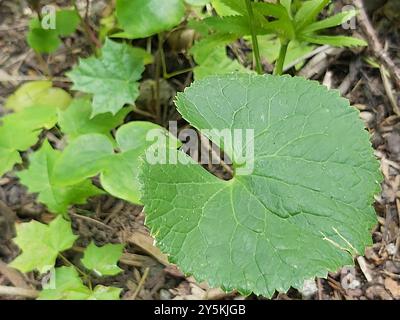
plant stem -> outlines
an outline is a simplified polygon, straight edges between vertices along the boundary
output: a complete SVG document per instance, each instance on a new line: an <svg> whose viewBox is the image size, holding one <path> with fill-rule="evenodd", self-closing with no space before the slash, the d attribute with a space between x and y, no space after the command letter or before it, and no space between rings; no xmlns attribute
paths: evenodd
<svg viewBox="0 0 400 320"><path fill-rule="evenodd" d="M63 254L59 253L58 255L61 260L63 260L66 265L73 267L77 270L78 273L82 275L85 280L87 280L88 284L90 290L92 290L92 285L91 280L89 275L76 266L66 258Z"/></svg>
<svg viewBox="0 0 400 320"><path fill-rule="evenodd" d="M158 34L158 48L156 56L155 67L155 77L154 75L155 81L155 111L156 119L157 123L161 124L161 110L160 89L160 82L161 70L159 70L163 67L161 66L163 58L163 42L164 44L163 34L159 33L161 34Z"/></svg>
<svg viewBox="0 0 400 320"><path fill-rule="evenodd" d="M281 41L281 46L278 59L276 63L276 64L274 72L275 75L280 75L283 73L283 69L286 56L289 43L288 41Z"/></svg>
<svg viewBox="0 0 400 320"><path fill-rule="evenodd" d="M85 31L86 37L88 39L90 46L91 44L92 49L95 54L97 53L97 49L101 48L101 44L99 40L98 40L96 36L91 29L88 23L81 15L78 8L76 0L73 0L73 5L76 12L80 20L81 24Z"/></svg>
<svg viewBox="0 0 400 320"><path fill-rule="evenodd" d="M254 23L253 25L254 18L253 9L251 4L251 0L246 0L246 4L249 17L249 25L251 33L253 50L254 57L256 65L256 70L258 74L263 74L263 73L260 56L259 47L256 33L254 27Z"/></svg>

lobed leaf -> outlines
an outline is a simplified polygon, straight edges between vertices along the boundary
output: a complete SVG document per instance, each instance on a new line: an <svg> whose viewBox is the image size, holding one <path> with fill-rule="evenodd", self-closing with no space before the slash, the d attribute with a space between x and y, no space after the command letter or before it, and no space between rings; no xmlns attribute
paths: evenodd
<svg viewBox="0 0 400 320"><path fill-rule="evenodd" d="M154 143L146 138L147 134L150 130L155 130L166 134L166 130L155 124L148 122L135 121L122 126L117 130L116 137L116 145L119 149L119 153L114 153L113 144L107 136L99 134L88 134L80 136L73 141L68 145L57 163L55 170L55 180L62 185L68 185L80 182L83 179L94 176L100 173L100 178L103 188L112 195L125 200L135 203L140 203L139 198L140 198L138 178L139 168L141 162L140 158L144 155L146 149Z"/></svg>
<svg viewBox="0 0 400 320"><path fill-rule="evenodd" d="M102 49L102 57L99 59L92 57L85 59L80 59L80 65L67 74L74 83L73 89L93 94L93 109L91 117L104 113L110 112L114 115L126 104L133 104L139 95L138 82L144 69L143 56L126 44L116 42L106 39L105 45Z"/></svg>
<svg viewBox="0 0 400 320"><path fill-rule="evenodd" d="M24 109L18 113L10 114L0 119L2 123L0 126L0 176L12 169L15 164L23 162L18 152L27 150L30 146L34 145L37 141L42 128L50 129L54 126L57 120L57 109L51 106L38 106L30 108Z"/></svg>
<svg viewBox="0 0 400 320"><path fill-rule="evenodd" d="M28 187L30 193L39 193L38 200L46 205L50 211L54 213L65 214L68 208L71 204L84 204L87 198L93 196L101 194L101 190L92 185L91 180L84 180L72 185L65 186L57 185L53 175L53 171L57 161L61 155L60 151L54 150L46 140L43 144L40 150L31 155L29 168L18 173L17 174L23 184Z"/></svg>
<svg viewBox="0 0 400 320"><path fill-rule="evenodd" d="M10 266L16 268L22 272L27 272L37 270L41 273L44 273L50 270L54 265L58 254L72 247L73 244L78 237L72 233L70 223L61 216L59 216L48 225L43 224L33 220L27 223L22 223L16 226L17 235L14 241L20 248L22 252L15 260L11 262Z"/></svg>
<svg viewBox="0 0 400 320"><path fill-rule="evenodd" d="M89 98L86 97L82 98L75 98L66 110L60 110L58 114L58 123L63 133L67 135L71 141L81 135L92 133L99 133L111 137L110 131L123 123L124 119L131 110L132 109L127 107L123 108L114 115L107 113L101 114L91 117L92 109L92 105Z"/></svg>
<svg viewBox="0 0 400 320"><path fill-rule="evenodd" d="M117 266L117 263L121 257L123 252L123 244L107 244L101 247L97 247L94 243L90 243L88 247L85 249L84 256L81 260L82 264L88 269L93 271L100 276L115 275L121 272L123 270Z"/></svg>

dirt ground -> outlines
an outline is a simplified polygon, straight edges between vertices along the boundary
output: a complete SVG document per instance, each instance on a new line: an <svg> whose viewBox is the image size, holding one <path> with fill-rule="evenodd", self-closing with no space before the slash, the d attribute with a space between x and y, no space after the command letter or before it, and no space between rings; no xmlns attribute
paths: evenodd
<svg viewBox="0 0 400 320"><path fill-rule="evenodd" d="M371 140L385 179L382 185L382 193L376 196L374 205L379 222L372 234L374 244L355 260L355 267L349 266L328 275L328 279L318 279L306 282L303 290L292 289L287 293L276 293L272 299L400 299L400 112L400 96L395 84L379 64L372 63L373 55L369 49L329 49L311 58L298 73L306 77L318 80L330 87L339 89L360 111L360 115L371 135ZM204 283L198 284L192 277L186 277L174 266L169 264L165 256L155 247L144 224L142 208L108 196L101 196L90 199L87 205L74 207L70 211L74 229L81 237L75 247L66 254L73 261L78 260L81 254L81 248L93 240L98 244L122 242L127 244L125 252L120 262L124 272L117 276L107 278L103 283L124 288L122 299L264 299L256 296L243 297L234 292L226 293L219 289L210 288ZM44 79L46 71L34 52L28 47L25 38L29 17L33 15L25 1L10 1L0 0L0 115L5 114L2 105L7 97L21 84L29 80ZM39 289L41 280L35 273L23 275L5 265L18 255L18 248L11 242L14 235L13 223L36 219L49 222L50 215L43 206L37 203L33 195L29 195L12 172L0 179L0 285L15 286L30 289ZM370 8L370 17L381 42L385 44L385 48L396 64L400 67L400 8L398 0L374 1L374 8ZM90 48L80 30L75 36L64 39L62 47L54 54L45 58L56 85L68 89L71 85L64 77L64 72L77 62L78 57L87 57ZM190 79L190 75L174 78L165 84L164 103L172 105L171 101L176 91L182 90ZM92 1L90 16L94 25L105 6L103 1ZM46 132L47 138L56 143L60 142L54 133ZM170 63L186 63L180 56ZM335 1L339 7L352 1ZM145 115L134 114L134 118L147 119ZM173 111L168 115L172 120L178 115ZM362 29L358 27L353 32L363 35ZM55 1L62 6L66 1Z"/></svg>

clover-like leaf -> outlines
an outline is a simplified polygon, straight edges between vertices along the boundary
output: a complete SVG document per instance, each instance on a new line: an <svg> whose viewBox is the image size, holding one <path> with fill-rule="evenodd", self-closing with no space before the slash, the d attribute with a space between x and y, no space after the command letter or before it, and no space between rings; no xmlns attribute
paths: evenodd
<svg viewBox="0 0 400 320"><path fill-rule="evenodd" d="M72 204L84 204L87 198L93 196L103 193L92 184L90 180L84 180L72 185L64 186L57 185L53 175L53 170L56 163L61 154L59 150L54 150L46 139L39 151L30 156L30 164L29 168L18 173L17 174L23 184L28 187L30 192L39 194L38 200L46 205L51 212L63 214L67 212L68 207Z"/></svg>
<svg viewBox="0 0 400 320"><path fill-rule="evenodd" d="M110 112L114 115L126 104L133 104L139 94L138 82L144 69L143 56L126 44L116 42L106 39L105 45L102 49L102 57L99 59L92 57L85 59L80 59L79 66L74 68L68 75L74 83L73 89L93 94L93 108L91 116L93 117L98 114Z"/></svg>
<svg viewBox="0 0 400 320"><path fill-rule="evenodd" d="M24 151L36 143L42 128L50 129L54 126L57 120L57 109L50 106L41 106L24 109L20 112L10 114L0 119L0 176L12 169L15 164L23 162L18 152Z"/></svg>
<svg viewBox="0 0 400 320"><path fill-rule="evenodd" d="M231 181L220 180L192 160L187 164L144 164L141 176L144 208L146 221L159 246L184 272L192 274L199 280L207 280L212 287L221 286L228 290L234 289L269 296L276 290L285 292L290 286L301 287L304 280L315 276L326 276L327 272L352 263L352 254L363 253L365 246L371 244L371 230L377 219L372 207L373 195L378 191L381 175L366 132L356 110L335 91L330 91L316 82L300 78L238 74L210 77L197 81L178 96L176 104L180 113L191 125L199 129L215 129L207 135L231 157L236 175ZM243 144L222 144L218 139L218 130L226 129L234 135L235 130L245 130ZM180 158L187 159L186 155L179 151ZM243 150L245 164L239 155Z"/></svg>
<svg viewBox="0 0 400 320"><path fill-rule="evenodd" d="M59 110L58 122L63 133L68 135L68 138L71 140L81 135L92 133L99 133L107 135L111 137L110 133L112 129L122 124L125 117L132 109L127 107L122 109L114 116L110 113L101 114L91 118L92 106L89 98L75 98L66 110Z"/></svg>
<svg viewBox="0 0 400 320"><path fill-rule="evenodd" d="M91 270L100 276L115 275L121 272L123 270L116 265L120 258L121 258L124 246L121 244L107 244L101 247L97 247L94 243L90 243L88 247L85 249L84 256L81 260L82 264L88 269Z"/></svg>
<svg viewBox="0 0 400 320"><path fill-rule="evenodd" d="M119 150L118 154L113 152L113 143L106 135L96 134L88 134L80 136L69 144L64 151L55 169L55 179L61 184L68 185L77 183L83 179L94 176L100 173L100 178L103 188L112 195L134 203L140 203L139 199L140 197L138 177L141 162L140 158L144 155L146 149L154 143L146 138L149 131L154 129L156 133L167 135L167 131L158 125L149 122L135 121L122 126L117 130L115 143ZM170 134L169 139L174 139Z"/></svg>
<svg viewBox="0 0 400 320"><path fill-rule="evenodd" d="M37 270L41 273L44 273L51 269L54 265L58 254L72 247L73 244L78 237L72 233L70 222L66 221L62 216L59 216L48 225L43 224L36 221L32 221L27 223L22 223L16 226L17 235L14 240L23 252L10 264L13 267L18 269L23 272L27 272Z"/></svg>
<svg viewBox="0 0 400 320"><path fill-rule="evenodd" d="M113 287L109 287L98 285L92 290L85 286L80 278L78 273L74 267L59 267L61 268L56 268L50 280L50 283L45 286L39 295L38 300L119 300L119 296L122 289Z"/></svg>
<svg viewBox="0 0 400 320"><path fill-rule="evenodd" d="M170 0L166 1L160 0L138 0L134 1L128 0L117 0L116 5L116 15L119 22L126 34L128 34L130 38L144 38L163 31L168 30L179 24L184 15L184 5L183 0Z"/></svg>
<svg viewBox="0 0 400 320"><path fill-rule="evenodd" d="M19 87L12 95L8 97L4 106L9 109L18 112L26 108L34 106L51 106L55 108L64 109L69 105L71 101L71 97L67 92L60 88L53 87L51 81L32 81L24 84Z"/></svg>
<svg viewBox="0 0 400 320"><path fill-rule="evenodd" d="M68 36L76 30L80 20L76 11L67 9L65 10L57 10L54 21L53 22L51 16L46 16L46 21L37 19L38 18L31 19L29 26L29 31L27 35L27 41L30 47L34 49L36 52L43 53L50 53L55 51L61 44L60 36Z"/></svg>

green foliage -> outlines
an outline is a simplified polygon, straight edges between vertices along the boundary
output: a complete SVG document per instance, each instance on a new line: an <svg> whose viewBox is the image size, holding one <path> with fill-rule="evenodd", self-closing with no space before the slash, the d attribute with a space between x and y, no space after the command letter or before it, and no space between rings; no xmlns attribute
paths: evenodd
<svg viewBox="0 0 400 320"><path fill-rule="evenodd" d="M143 57L125 43L117 43L107 39L102 50L102 57L99 59L92 57L85 59L80 59L79 66L74 68L68 75L74 83L73 89L93 94L93 108L91 117L104 113L110 112L114 115L126 104L133 104L138 96L139 92L138 86L138 82L144 69Z"/></svg>
<svg viewBox="0 0 400 320"><path fill-rule="evenodd" d="M20 86L12 95L8 97L4 106L6 108L17 112L29 107L41 105L42 106L49 106L56 107L63 110L69 105L71 98L69 94L64 90L59 88L53 87L51 81L31 81L33 82L28 82Z"/></svg>
<svg viewBox="0 0 400 320"><path fill-rule="evenodd" d="M101 194L101 190L92 185L91 180L84 180L74 184L66 186L58 185L54 178L53 171L56 164L61 155L60 151L54 150L46 140L40 150L34 153L30 158L30 165L28 169L20 172L17 175L30 192L39 194L38 200L46 205L51 212L63 214L67 213L68 207L72 204L84 204L87 198L93 196Z"/></svg>
<svg viewBox="0 0 400 320"><path fill-rule="evenodd" d="M53 277L50 283L41 291L38 299L41 300L118 300L122 289L113 287L107 287L100 285L98 285L92 290L83 284L76 269L72 267L61 267L55 269L54 279Z"/></svg>
<svg viewBox="0 0 400 320"><path fill-rule="evenodd" d="M232 134L235 129L254 129L254 157L248 157L247 162L255 167L246 175L237 175L230 181L220 180L192 160L189 165L179 164L156 165L144 164L141 176L147 224L155 237L158 245L184 272L192 274L200 281L206 279L212 288L221 286L227 290L236 289L245 293L252 292L270 297L276 291L287 291L290 286L300 288L304 280L316 276L326 276L327 272L352 263L352 255L364 252L364 247L371 244L370 230L377 221L371 204L380 180L379 165L374 157L367 133L355 110L338 94L316 83L299 78L237 74L211 77L196 82L177 97L176 104L181 115L193 126L199 129L229 129ZM243 150L231 149L225 146L225 151L232 160L235 172L244 167L238 156ZM218 145L224 148L217 135L207 136ZM186 154L180 153L180 157L187 158Z"/></svg>
<svg viewBox="0 0 400 320"><path fill-rule="evenodd" d="M278 38L273 35L267 35L263 36L259 36L258 38L260 50L260 55L265 58L266 58L269 63L275 63L279 56L281 45L279 38ZM300 59L315 49L315 46L305 42L299 42L296 40L292 40L289 44L287 53L285 58L284 67L285 68L296 60ZM302 62L301 61L296 67L302 67Z"/></svg>
<svg viewBox="0 0 400 320"><path fill-rule="evenodd" d="M116 16L125 33L124 37L135 39L136 38L144 38L172 28L180 23L184 15L184 5L183 0L171 0L167 1L151 0L138 0L134 1L128 0L117 0L116 5Z"/></svg>
<svg viewBox="0 0 400 320"><path fill-rule="evenodd" d="M100 276L115 275L121 272L123 270L117 266L117 261L121 258L123 250L123 244L107 244L101 247L97 247L93 242L86 248L83 259L81 261L84 266L88 269L91 270Z"/></svg>
<svg viewBox="0 0 400 320"><path fill-rule="evenodd" d="M90 99L86 97L83 98L75 98L69 106L68 109L59 111L58 119L58 123L63 133L67 135L69 140L72 140L81 135L92 133L100 133L111 137L110 131L122 124L125 117L132 109L128 107L123 108L114 116L110 113L104 113L91 117L92 109L92 105Z"/></svg>
<svg viewBox="0 0 400 320"><path fill-rule="evenodd" d="M250 73L254 71L245 68L238 61L230 59L226 54L226 47L224 43L224 37L228 43L232 38L229 36L218 36L216 37L210 37L198 42L197 45L192 48L191 52L193 55L194 59L198 65L194 69L194 78L197 80L213 74L226 74L234 72L246 72Z"/></svg>
<svg viewBox="0 0 400 320"><path fill-rule="evenodd" d="M1 118L2 123L0 126L0 176L12 169L15 164L23 162L18 152L24 151L36 143L42 128L50 129L54 126L57 120L57 109L51 106L38 106L24 109L20 112L8 115Z"/></svg>
<svg viewBox="0 0 400 320"><path fill-rule="evenodd" d="M166 130L157 125L149 122L136 121L122 126L117 130L115 143L119 152L115 153L113 149L113 143L107 135L95 134L87 134L79 137L70 143L64 151L57 164L55 170L55 175L56 179L60 184L69 185L77 183L89 177L92 177L100 173L100 180L103 187L110 194L133 203L140 203L139 199L140 197L138 177L139 169L141 162L140 158L143 156L147 148L155 142L146 140L146 135L151 130L157 130L167 135Z"/></svg>
<svg viewBox="0 0 400 320"><path fill-rule="evenodd" d="M56 12L55 21L55 27L53 30L50 25L47 29L43 27L44 21L40 21L39 19L35 18L30 21L29 27L29 31L27 37L27 41L30 47L37 52L42 53L50 53L54 52L58 48L61 43L60 36L67 36L73 33L76 29L79 23L79 17L75 10L60 10Z"/></svg>
<svg viewBox="0 0 400 320"><path fill-rule="evenodd" d="M23 272L27 272L35 270L44 273L50 270L54 265L58 254L61 252L71 248L77 238L77 236L72 233L70 223L60 216L47 225L34 221L17 225L17 236L14 240L23 252L11 263L11 266Z"/></svg>
<svg viewBox="0 0 400 320"><path fill-rule="evenodd" d="M70 205L86 203L87 198L104 192L92 184L91 179L98 176L102 188L112 196L145 206L146 222L161 249L185 272L227 290L237 289L244 294L252 292L270 297L274 292L302 286L304 279L325 275L343 265L352 263L353 256L361 253L371 243L370 230L376 221L371 203L381 177L365 131L354 109L337 94L316 83L299 78L255 75L254 71L244 67L250 64L231 44L240 39L251 39L257 72L261 72L260 54L276 66L276 74L320 45L345 46L366 45L363 40L350 37L326 35L324 30L337 26L356 15L356 10L339 13L320 21L318 17L330 0L282 0L273 2L238 0L116 0L116 12L102 19L98 42L106 41L96 57L83 58L68 75L73 83L72 89L89 94L72 99L66 91L53 87L51 80L25 83L6 100L5 108L14 112L0 119L0 176L22 161L20 154L36 144L42 131L58 127L53 132L65 147L62 151L54 149L46 139L38 150L29 155L29 166L15 175L53 214L60 214L48 225L35 221L17 225L16 243L22 252L10 265L24 272L37 271L42 274L50 271L51 282L43 287L39 299L61 300L66 299L88 300L119 299L122 289L98 285L93 288L91 276L114 276L123 271L117 266L123 251L123 244L107 244L99 248L92 242L84 251L81 261L83 272L61 253L71 248L78 237L71 231L71 223L65 219ZM247 144L254 144L254 155L243 160L244 147L222 142L217 131L204 134L233 160L234 178L229 181L218 179L178 148L180 142L159 125L143 121L125 122L139 94L139 82L147 64L155 64L145 74L156 74L147 110L135 110L143 115L154 110L156 122L161 123L169 114L160 98L161 67L167 69L164 52L157 49L158 59L153 59L154 41L148 37L146 50L131 45L132 41L114 42L106 37L138 39L160 34L159 40L173 41L169 32L184 20L186 8L188 17L203 17L200 21L189 21L190 39L177 37L176 41L190 42L181 47L188 48L197 39L190 52L197 65L193 69L195 83L177 96L176 105L183 118L196 129L225 129L233 134L235 129L253 129L255 134ZM76 10L58 10L54 29L43 29L50 16L30 20L27 42L37 53L51 53L59 47L61 38L75 32L80 19ZM151 164L146 161L148 152L161 146L188 164ZM186 68L164 76L172 77L187 72ZM234 61L228 54L227 45L238 58ZM84 24L88 38L96 37ZM214 16L210 3L219 16ZM247 167L247 174L240 174Z"/></svg>

